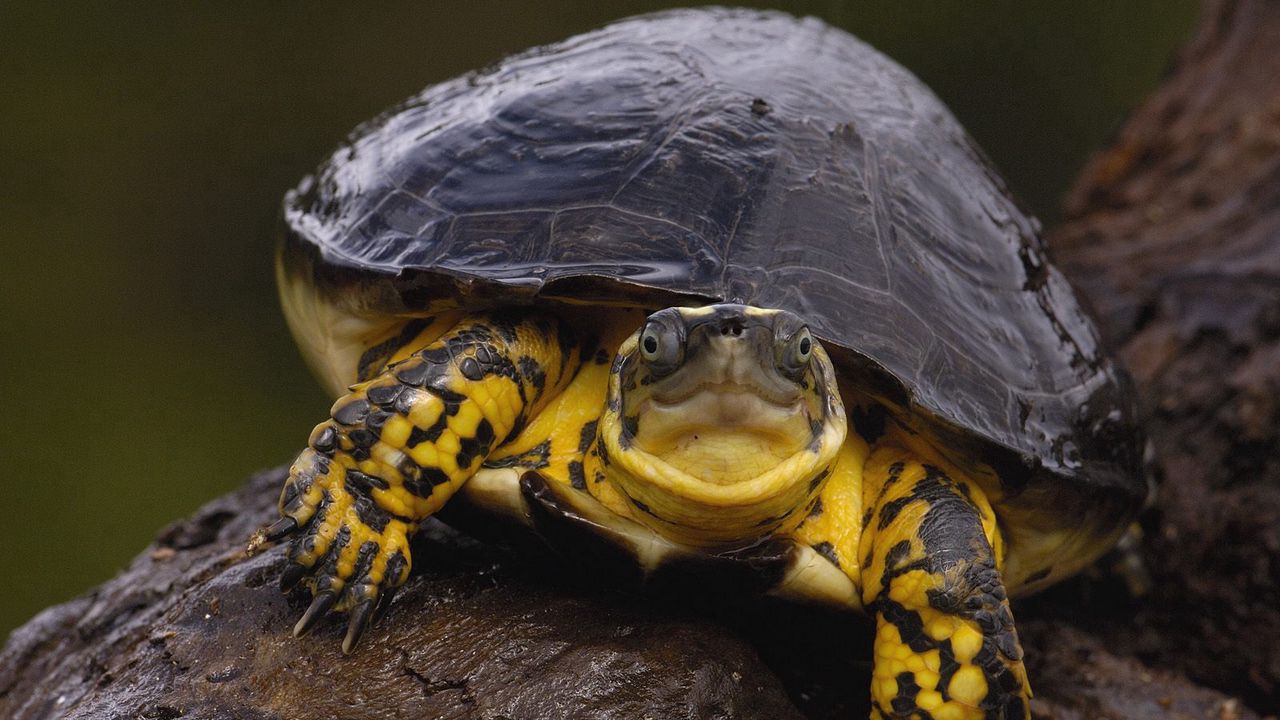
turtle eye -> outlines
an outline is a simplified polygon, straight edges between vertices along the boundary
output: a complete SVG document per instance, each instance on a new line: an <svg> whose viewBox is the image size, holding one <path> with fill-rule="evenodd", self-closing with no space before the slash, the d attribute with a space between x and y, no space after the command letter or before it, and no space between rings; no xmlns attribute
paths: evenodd
<svg viewBox="0 0 1280 720"><path fill-rule="evenodd" d="M666 374L676 369L683 360L684 350L682 339L675 330L660 322L650 320L642 330L639 340L639 353L643 361L655 375Z"/></svg>
<svg viewBox="0 0 1280 720"><path fill-rule="evenodd" d="M798 331L794 332L786 341L781 353L781 361L782 369L794 377L798 377L807 368L813 353L814 341L810 332L807 327L801 327Z"/></svg>

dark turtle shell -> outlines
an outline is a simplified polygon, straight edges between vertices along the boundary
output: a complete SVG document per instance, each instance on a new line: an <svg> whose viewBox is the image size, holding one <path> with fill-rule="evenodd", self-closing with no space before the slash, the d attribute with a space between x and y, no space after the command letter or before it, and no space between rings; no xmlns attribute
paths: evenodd
<svg viewBox="0 0 1280 720"><path fill-rule="evenodd" d="M1145 493L1131 394L1068 283L1047 261L1035 221L1022 212L956 119L917 78L864 43L815 19L752 11L714 9L675 11L629 19L432 87L355 132L348 143L286 199L285 265L305 268L322 292L358 292L366 312L406 312L448 302L470 307L551 300L645 305L729 300L795 311L828 344L842 369L890 402L915 409L998 468L1007 498L1021 497L1023 507L1063 519L1113 508L1112 522Z"/></svg>

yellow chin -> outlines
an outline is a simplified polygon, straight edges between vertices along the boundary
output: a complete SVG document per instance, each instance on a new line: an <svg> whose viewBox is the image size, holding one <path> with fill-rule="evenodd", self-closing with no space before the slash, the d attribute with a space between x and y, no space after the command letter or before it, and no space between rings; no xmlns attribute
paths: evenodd
<svg viewBox="0 0 1280 720"><path fill-rule="evenodd" d="M641 418L634 436L624 432L621 403L608 405L601 417L598 434L604 475L622 503L629 502L632 517L673 541L693 546L720 547L748 544L766 536L795 528L822 488L824 480L846 436L846 418L838 394L831 390L822 397L803 396L793 405L768 401L750 392L730 392L711 387L678 402L662 403L649 398L635 410ZM836 387L829 361L819 347L823 387ZM619 397L619 373L614 373L610 381L610 395ZM822 425L812 426L810 417L822 417ZM593 492L613 493L593 484ZM620 353L633 349L624 343Z"/></svg>
<svg viewBox="0 0 1280 720"><path fill-rule="evenodd" d="M768 402L749 392L731 392L710 389L678 403L669 404L647 401L641 410L644 420L633 442L631 451L640 451L659 459L667 466L704 483L721 486L736 485L764 475L800 452L813 440L808 414L801 401L789 406Z"/></svg>
<svg viewBox="0 0 1280 720"><path fill-rule="evenodd" d="M608 478L642 510L634 517L672 540L696 546L712 546L745 543L795 526L803 517L803 511L821 488L821 483L845 435L843 418L827 425L813 447L806 447L780 460L755 448L749 435L723 434L703 444L702 438L669 457L654 455L634 445L624 449L619 443L620 434L605 426L601 434L609 459ZM722 475L702 471L698 477L668 461L695 463L732 464L733 473Z"/></svg>
<svg viewBox="0 0 1280 720"><path fill-rule="evenodd" d="M685 434L672 437L670 441L654 448L652 452L669 466L703 482L719 485L734 485L761 476L795 453L793 448L789 453L787 447L794 444L790 439L772 434L729 431L711 426L691 426L685 430Z"/></svg>

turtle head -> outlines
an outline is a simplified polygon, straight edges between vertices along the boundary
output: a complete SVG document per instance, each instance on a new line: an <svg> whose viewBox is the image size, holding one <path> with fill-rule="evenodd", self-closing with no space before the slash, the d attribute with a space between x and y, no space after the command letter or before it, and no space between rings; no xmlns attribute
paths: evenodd
<svg viewBox="0 0 1280 720"><path fill-rule="evenodd" d="M603 458L611 478L638 509L637 517L668 535L689 543L712 545L761 536L798 523L818 490L846 433L846 421L830 359L801 319L788 312L734 304L720 304L698 308L669 308L653 314L620 348L610 379L608 403L599 428Z"/></svg>

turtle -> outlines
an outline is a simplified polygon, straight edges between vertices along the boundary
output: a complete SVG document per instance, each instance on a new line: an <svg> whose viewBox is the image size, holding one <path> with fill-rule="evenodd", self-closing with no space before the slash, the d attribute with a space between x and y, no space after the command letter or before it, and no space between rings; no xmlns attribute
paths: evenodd
<svg viewBox="0 0 1280 720"><path fill-rule="evenodd" d="M861 611L874 619L872 718L1028 718L1031 692L1009 602L1083 569L1111 546L1133 520L1146 494L1132 390L1083 305L1047 257L1040 230L944 104L911 73L853 36L815 19L770 12L715 8L638 15L433 86L357 129L328 160L286 195L276 274L285 317L305 357L336 403L290 468L266 540L289 540L280 586L312 598L293 631L304 635L330 613L347 613L347 653L410 573L410 538L428 518L453 512L526 526L556 543L612 549L646 578L689 563L724 569L747 591Z"/></svg>

